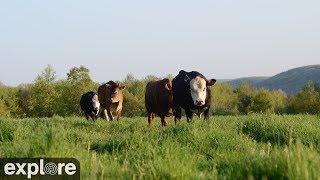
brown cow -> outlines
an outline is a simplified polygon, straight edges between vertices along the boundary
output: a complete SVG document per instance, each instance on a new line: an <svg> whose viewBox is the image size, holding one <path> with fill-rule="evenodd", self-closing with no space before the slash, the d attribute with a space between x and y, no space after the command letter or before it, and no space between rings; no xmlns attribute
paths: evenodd
<svg viewBox="0 0 320 180"><path fill-rule="evenodd" d="M148 119L149 125L152 125L154 118L155 114L159 116L160 116L161 120L162 126L167 126L167 124L166 117L170 117L172 114L172 98L173 100L172 91L172 87L171 80L170 80L166 78L165 79L157 81L152 81L147 84L145 94L145 104L147 111L148 115Z"/></svg>
<svg viewBox="0 0 320 180"><path fill-rule="evenodd" d="M99 101L101 105L102 116L103 118L108 120L108 122L110 118L111 122L114 118L115 115L118 122L119 119L122 111L123 105L123 95L122 91L125 87L126 86L122 86L118 83L113 82L115 81L109 81L109 82L102 85L98 88L98 95Z"/></svg>

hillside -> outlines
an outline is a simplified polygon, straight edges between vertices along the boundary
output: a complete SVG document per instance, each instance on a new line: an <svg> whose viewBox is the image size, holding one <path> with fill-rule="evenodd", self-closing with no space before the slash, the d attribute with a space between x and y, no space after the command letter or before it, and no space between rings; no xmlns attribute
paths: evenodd
<svg viewBox="0 0 320 180"><path fill-rule="evenodd" d="M293 69L289 70L285 72L278 74L263 81L253 84L257 87L263 87L269 89L281 89L287 93L290 94L294 94L300 91L301 89L307 82L312 81L320 84L320 65L311 65L309 66L300 67Z"/></svg>
<svg viewBox="0 0 320 180"><path fill-rule="evenodd" d="M268 79L268 77L258 76L254 76L252 77L248 77L240 78L228 81L231 85L236 86L242 84L249 84L254 85L267 79Z"/></svg>
<svg viewBox="0 0 320 180"><path fill-rule="evenodd" d="M237 86L244 83L246 84L250 84L256 87L261 88L265 88L275 90L281 89L282 90L288 94L294 94L300 91L304 85L310 81L316 82L316 83L320 84L320 65L308 65L310 66L305 66L292 69L289 70L268 78L269 77L257 76L240 78L232 80L226 81L229 82L232 86Z"/></svg>

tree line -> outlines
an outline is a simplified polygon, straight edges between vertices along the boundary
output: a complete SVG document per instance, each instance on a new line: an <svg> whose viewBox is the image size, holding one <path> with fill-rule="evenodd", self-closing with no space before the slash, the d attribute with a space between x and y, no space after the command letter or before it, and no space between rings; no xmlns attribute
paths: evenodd
<svg viewBox="0 0 320 180"><path fill-rule="evenodd" d="M0 84L0 116L20 118L29 117L51 117L55 115L64 116L81 116L82 114L79 103L82 94L89 91L96 91L100 83L94 82L90 76L89 69L83 66L71 68L67 74L67 79L57 79L56 74L52 66L48 65L34 80L33 83L20 85L16 87L10 87ZM260 89L244 84L234 87L228 83L218 83L212 87L212 105L213 103L212 113L218 115L231 115L257 113L292 114L304 113L305 114L320 114L320 86L312 82L308 82L300 92L294 95L288 95L281 90L274 90ZM129 117L142 116L146 116L146 112L144 104L144 90L148 81L159 79L154 76L148 76L143 79L137 79L132 75L129 74L121 83L127 86L124 90L124 103L123 116ZM168 78L173 78L169 74Z"/></svg>

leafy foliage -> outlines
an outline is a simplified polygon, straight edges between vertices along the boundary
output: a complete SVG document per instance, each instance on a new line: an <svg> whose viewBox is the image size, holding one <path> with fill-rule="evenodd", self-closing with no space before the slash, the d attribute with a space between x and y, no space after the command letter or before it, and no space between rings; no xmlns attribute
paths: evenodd
<svg viewBox="0 0 320 180"><path fill-rule="evenodd" d="M234 91L231 85L227 83L219 83L221 84L217 84L212 87L212 92L213 110L215 114L220 115L227 115L238 114L237 103L238 98L236 93L234 93Z"/></svg>
<svg viewBox="0 0 320 180"><path fill-rule="evenodd" d="M314 82L311 82L307 83L301 92L300 92L295 96L291 99L289 107L290 111L294 113L300 113L319 114L320 112L320 92L317 84L313 83Z"/></svg>
<svg viewBox="0 0 320 180"><path fill-rule="evenodd" d="M11 117L51 117L55 115L66 116L79 116L82 114L79 103L82 94L89 91L97 91L99 84L92 80L89 69L83 66L71 68L67 75L67 79L57 79L56 74L52 66L48 65L35 79L33 83L29 84L21 85L17 87L8 87L4 85L0 85L0 116ZM293 96L287 96L282 90L275 90L259 89L247 84L241 84L235 88L228 83L218 83L212 87L212 113L218 115L229 115L242 114L259 113L294 114L299 113L320 114L320 100L319 85L310 81L299 93ZM158 77L150 75L141 80L135 78L132 74L128 74L126 78L120 83L126 86L124 90L124 105L123 116L129 117L146 116L144 101L145 85L150 81L159 79ZM173 77L173 74L166 77ZM109 81L111 79L106 79L105 82Z"/></svg>
<svg viewBox="0 0 320 180"><path fill-rule="evenodd" d="M80 102L81 95L89 91L94 91L98 88L98 84L94 82L91 78L89 74L89 69L83 66L79 66L81 67L73 67L69 72L67 75L67 80L57 82L56 85L56 89L61 95L59 99L58 98L59 106L59 111L56 113L64 116L69 115L80 115L81 113L79 101Z"/></svg>

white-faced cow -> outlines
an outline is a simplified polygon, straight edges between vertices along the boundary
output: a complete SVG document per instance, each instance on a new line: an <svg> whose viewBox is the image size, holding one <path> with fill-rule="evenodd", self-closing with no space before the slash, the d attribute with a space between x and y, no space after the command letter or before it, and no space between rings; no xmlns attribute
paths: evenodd
<svg viewBox="0 0 320 180"><path fill-rule="evenodd" d="M172 82L173 98L173 105L175 112L175 122L180 121L182 115L181 110L182 107L185 111L189 123L191 121L194 113L200 117L203 112L205 119L209 118L211 109L211 93L210 86L214 85L216 81L215 79L208 79L198 72L194 71L188 72L181 70L178 75L174 78Z"/></svg>
<svg viewBox="0 0 320 180"><path fill-rule="evenodd" d="M99 114L100 108L100 104L98 99L98 95L94 92L88 92L84 94L83 94L81 98L80 103L81 108L85 115L87 119L88 120L91 116L91 118L94 122L97 118Z"/></svg>

